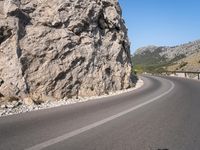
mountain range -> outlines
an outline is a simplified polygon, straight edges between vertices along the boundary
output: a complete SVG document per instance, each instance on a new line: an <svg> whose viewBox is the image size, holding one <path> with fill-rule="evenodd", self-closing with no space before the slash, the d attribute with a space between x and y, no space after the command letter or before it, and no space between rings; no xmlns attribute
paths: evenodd
<svg viewBox="0 0 200 150"><path fill-rule="evenodd" d="M180 70L191 71L200 71L200 40L195 41L184 44L175 46L150 46L139 48L132 57L132 60L134 65L134 69L139 72L159 72L167 70L170 71Z"/></svg>

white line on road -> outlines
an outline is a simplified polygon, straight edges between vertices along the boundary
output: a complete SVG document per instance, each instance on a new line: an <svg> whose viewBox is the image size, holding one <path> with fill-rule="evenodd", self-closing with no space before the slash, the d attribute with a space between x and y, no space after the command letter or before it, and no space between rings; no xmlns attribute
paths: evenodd
<svg viewBox="0 0 200 150"><path fill-rule="evenodd" d="M24 150L41 150L47 147L63 141L68 139L72 137L80 134L84 132L99 126L115 119L133 111L142 107L153 102L158 100L162 97L168 94L173 90L175 86L173 82L169 81L171 85L171 88L167 91L156 97L138 105L127 110L119 113L117 114L104 119L89 125L73 131L60 136L49 140L26 149Z"/></svg>

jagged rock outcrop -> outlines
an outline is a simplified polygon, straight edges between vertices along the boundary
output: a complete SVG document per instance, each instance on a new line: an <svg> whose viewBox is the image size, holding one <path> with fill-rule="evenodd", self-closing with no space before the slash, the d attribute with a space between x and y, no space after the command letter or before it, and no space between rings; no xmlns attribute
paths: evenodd
<svg viewBox="0 0 200 150"><path fill-rule="evenodd" d="M43 99L53 98L58 99L65 97L89 96L105 94L112 91L124 89L134 86L134 77L131 72L131 62L129 46L129 42L127 36L127 30L121 15L121 10L117 1L118 0L29 0L0 0L0 93L2 97L14 97L25 98L30 97L35 101Z"/></svg>

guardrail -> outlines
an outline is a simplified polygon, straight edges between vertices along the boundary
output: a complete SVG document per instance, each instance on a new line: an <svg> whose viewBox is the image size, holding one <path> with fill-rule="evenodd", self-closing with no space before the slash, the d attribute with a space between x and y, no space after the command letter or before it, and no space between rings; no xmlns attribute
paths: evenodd
<svg viewBox="0 0 200 150"><path fill-rule="evenodd" d="M168 73L172 74L176 74L175 75L179 73L183 73L186 78L187 78L187 74L196 74L199 81L200 79L200 72L190 71L165 71L162 73L170 74Z"/></svg>

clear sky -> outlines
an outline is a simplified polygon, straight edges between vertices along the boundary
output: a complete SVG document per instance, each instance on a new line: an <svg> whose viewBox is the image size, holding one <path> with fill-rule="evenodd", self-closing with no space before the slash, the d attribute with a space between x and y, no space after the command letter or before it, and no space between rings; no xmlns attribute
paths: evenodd
<svg viewBox="0 0 200 150"><path fill-rule="evenodd" d="M167 46L172 46L184 43L191 41L200 39L200 0L119 0L120 4L122 8L124 18L129 31L129 37L131 44L131 48L132 54L137 48L150 45Z"/></svg>

